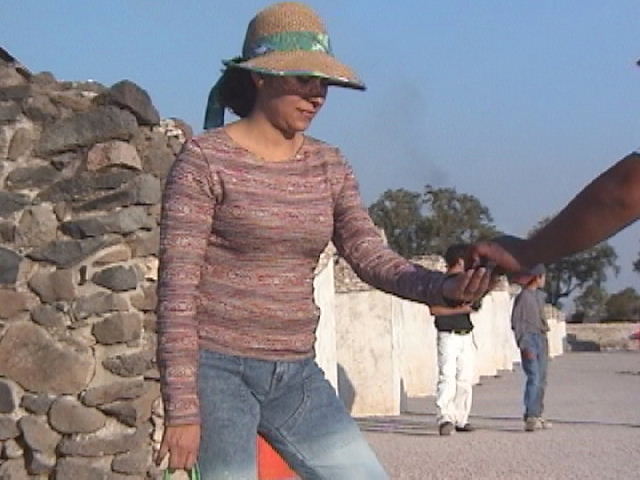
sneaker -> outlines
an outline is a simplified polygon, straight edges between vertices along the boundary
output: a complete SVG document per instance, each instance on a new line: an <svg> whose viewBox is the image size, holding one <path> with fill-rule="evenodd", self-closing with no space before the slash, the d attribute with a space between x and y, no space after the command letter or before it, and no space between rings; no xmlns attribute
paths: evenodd
<svg viewBox="0 0 640 480"><path fill-rule="evenodd" d="M539 418L540 425L542 429L551 429L552 427L552 422L543 418Z"/></svg>
<svg viewBox="0 0 640 480"><path fill-rule="evenodd" d="M458 432L471 432L475 430L475 429L472 424L468 423L465 424L461 426L456 425L455 430Z"/></svg>
<svg viewBox="0 0 640 480"><path fill-rule="evenodd" d="M451 434L454 430L454 424L451 422L445 421L439 425L439 434L442 436L446 436L451 435Z"/></svg>
<svg viewBox="0 0 640 480"><path fill-rule="evenodd" d="M542 428L541 420L537 417L529 417L525 419L525 428L524 426L525 431L529 432L533 432L534 431Z"/></svg>

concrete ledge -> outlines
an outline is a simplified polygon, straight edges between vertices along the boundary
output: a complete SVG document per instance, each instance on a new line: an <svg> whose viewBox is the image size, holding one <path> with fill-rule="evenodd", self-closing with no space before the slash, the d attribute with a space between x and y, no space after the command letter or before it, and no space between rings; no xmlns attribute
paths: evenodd
<svg viewBox="0 0 640 480"><path fill-rule="evenodd" d="M615 323L583 324L566 324L567 338L567 348L572 351L604 351L625 350L640 351L640 342L629 337L640 329L640 323L617 322Z"/></svg>

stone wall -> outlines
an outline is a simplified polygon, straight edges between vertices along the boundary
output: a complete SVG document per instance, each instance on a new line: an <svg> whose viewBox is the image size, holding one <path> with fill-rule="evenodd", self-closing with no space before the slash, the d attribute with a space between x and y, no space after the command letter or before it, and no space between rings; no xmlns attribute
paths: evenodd
<svg viewBox="0 0 640 480"><path fill-rule="evenodd" d="M94 82L79 83L58 81L49 73L32 74L0 48L0 465L0 478L115 479L138 479L157 474L151 462L152 440L160 436L161 410L155 360L155 315L159 204L163 180L178 150L191 131L179 120L161 120L145 91L130 81L121 81L109 88Z"/></svg>

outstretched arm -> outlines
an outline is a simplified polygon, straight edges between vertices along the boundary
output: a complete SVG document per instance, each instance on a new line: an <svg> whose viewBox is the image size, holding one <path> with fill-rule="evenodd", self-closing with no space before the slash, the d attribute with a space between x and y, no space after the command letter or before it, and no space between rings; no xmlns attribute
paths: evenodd
<svg viewBox="0 0 640 480"><path fill-rule="evenodd" d="M525 240L514 237L503 237L476 245L472 248L471 255L473 261L488 260L507 270L514 271L522 270L539 263L551 263L563 257L589 248L606 239L640 218L640 153L632 153L621 160L600 175L589 184L555 217L530 238Z"/></svg>
<svg viewBox="0 0 640 480"><path fill-rule="evenodd" d="M531 258L530 263L547 263L568 255L591 247L611 236L635 221L640 217L640 153L631 153L599 176L588 185L554 218L527 241L528 254Z"/></svg>

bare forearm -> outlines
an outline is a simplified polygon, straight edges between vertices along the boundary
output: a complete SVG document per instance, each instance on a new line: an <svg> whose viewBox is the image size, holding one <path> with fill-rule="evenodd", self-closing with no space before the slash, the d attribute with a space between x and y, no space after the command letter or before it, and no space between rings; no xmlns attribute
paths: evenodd
<svg viewBox="0 0 640 480"><path fill-rule="evenodd" d="M640 154L633 153L621 160L590 183L550 222L526 241L525 255L527 264L552 262L562 257L591 247L611 236L640 217Z"/></svg>
<svg viewBox="0 0 640 480"><path fill-rule="evenodd" d="M437 306L429 306L429 309L432 315L437 316L442 316L453 315L458 314L471 313L471 307L467 305L459 307L453 307Z"/></svg>

